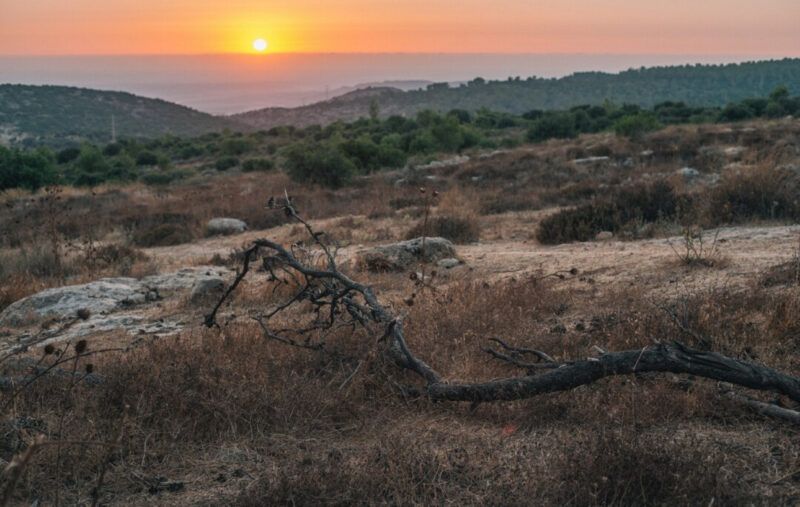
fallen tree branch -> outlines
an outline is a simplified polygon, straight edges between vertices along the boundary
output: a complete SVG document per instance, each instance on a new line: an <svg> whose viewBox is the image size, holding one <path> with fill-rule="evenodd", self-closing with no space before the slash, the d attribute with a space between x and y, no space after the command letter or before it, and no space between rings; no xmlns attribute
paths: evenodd
<svg viewBox="0 0 800 507"><path fill-rule="evenodd" d="M332 328L334 321L350 316L349 324L384 330L380 340L383 354L399 367L414 373L424 382L424 386L405 389L434 400L484 402L519 400L547 393L570 390L611 376L647 373L667 373L684 374L726 382L751 389L776 392L800 403L800 379L758 364L728 357L718 353L690 348L678 342L619 352L605 352L598 357L560 364L546 353L533 349L514 347L496 338L490 339L505 350L483 349L495 358L528 370L528 375L484 382L448 382L433 368L413 353L404 336L402 319L379 301L370 287L358 283L339 271L328 248L322 239L324 235L316 232L309 224L298 217L287 196L283 209L288 216L293 217L305 226L314 242L320 246L328 259L327 268L321 269L299 260L291 251L268 239L257 239L247 252L242 269L233 284L206 318L206 326L216 326L216 314L247 272L252 257L262 250L268 254L265 264L293 271L305 281L305 289L271 313L271 317L303 300L310 301L318 318L314 325L301 332ZM276 336L269 337L291 345L319 351L324 344L281 339ZM540 362L534 363L522 360L526 355L535 356ZM329 309L326 319L318 319L325 308ZM262 329L268 329L262 319Z"/></svg>

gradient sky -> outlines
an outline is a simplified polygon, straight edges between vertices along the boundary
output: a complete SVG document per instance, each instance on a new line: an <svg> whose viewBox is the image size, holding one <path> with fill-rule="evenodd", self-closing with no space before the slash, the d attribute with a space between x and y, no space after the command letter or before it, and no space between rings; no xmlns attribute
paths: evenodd
<svg viewBox="0 0 800 507"><path fill-rule="evenodd" d="M584 53L719 54L800 56L800 0L327 0L0 0L0 55L67 54L187 54L250 52L253 38L267 38L272 52L429 52Z"/></svg>

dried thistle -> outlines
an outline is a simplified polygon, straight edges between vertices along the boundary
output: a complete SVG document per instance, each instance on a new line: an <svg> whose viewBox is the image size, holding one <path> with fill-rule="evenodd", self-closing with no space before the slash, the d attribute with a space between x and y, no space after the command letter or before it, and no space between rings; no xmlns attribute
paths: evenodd
<svg viewBox="0 0 800 507"><path fill-rule="evenodd" d="M87 341L85 339L78 341L75 346L75 350L78 355L82 354L83 353L87 350L88 345Z"/></svg>

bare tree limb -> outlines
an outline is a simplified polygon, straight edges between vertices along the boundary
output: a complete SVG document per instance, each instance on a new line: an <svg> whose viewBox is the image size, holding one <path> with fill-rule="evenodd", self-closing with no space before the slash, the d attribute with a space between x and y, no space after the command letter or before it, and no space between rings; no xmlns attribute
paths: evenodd
<svg viewBox="0 0 800 507"><path fill-rule="evenodd" d="M206 319L206 326L216 325L216 313L246 274L253 254L261 250L269 253L269 263L295 273L306 281L306 288L285 304L278 306L280 312L303 300L311 302L316 312L315 324L296 333L332 328L334 321L349 315L351 325L357 324L371 330L384 329L380 341L383 354L400 368L413 372L425 383L421 388L402 388L405 393L413 392L434 400L482 402L519 400L547 393L570 390L612 376L655 372L685 374L726 382L747 388L780 393L800 403L800 379L758 364L728 357L718 353L693 349L677 342L670 344L659 343L646 348L617 352L604 352L598 357L560 364L542 351L511 346L497 338L490 338L504 350L483 349L495 358L527 370L529 375L484 382L448 382L433 368L413 353L404 336L402 319L379 301L370 287L358 283L339 271L329 249L309 224L298 217L287 195L284 207L286 214L301 222L328 258L327 269L321 269L300 261L293 252L268 239L257 239L247 252L241 272ZM300 342L272 333L263 319L260 324L270 338L295 346L319 351L324 343ZM526 355L535 357L542 362L534 363L523 360ZM323 308L328 308L326 320L321 317ZM684 329L676 315L670 313ZM278 312L270 312L270 318Z"/></svg>

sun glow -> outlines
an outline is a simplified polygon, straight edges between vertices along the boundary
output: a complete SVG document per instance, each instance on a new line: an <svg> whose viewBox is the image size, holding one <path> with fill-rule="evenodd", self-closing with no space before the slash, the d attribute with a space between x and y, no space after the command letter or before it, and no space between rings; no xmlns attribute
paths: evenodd
<svg viewBox="0 0 800 507"><path fill-rule="evenodd" d="M254 50L258 52L263 52L267 49L268 45L268 43L265 39L261 38L258 38L253 41L252 45Z"/></svg>

